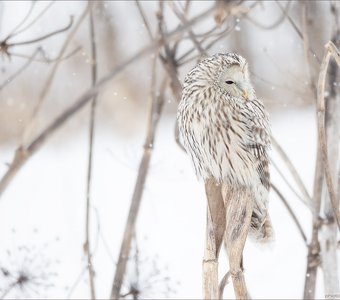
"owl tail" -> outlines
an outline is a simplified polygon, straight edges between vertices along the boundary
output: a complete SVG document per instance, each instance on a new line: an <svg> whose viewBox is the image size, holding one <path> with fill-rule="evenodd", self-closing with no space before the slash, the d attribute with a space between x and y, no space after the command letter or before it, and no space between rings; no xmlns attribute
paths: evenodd
<svg viewBox="0 0 340 300"><path fill-rule="evenodd" d="M260 221L258 217L253 213L251 221L251 226L249 234L253 241L260 243L265 243L272 242L273 240L274 234L273 229L269 215L267 215L265 219L261 222Z"/></svg>
<svg viewBox="0 0 340 300"><path fill-rule="evenodd" d="M267 209L268 195L268 190L261 185L257 189L257 193L255 194L254 205L251 220L250 235L253 240L260 243L264 243L271 242L274 236L273 228L271 222Z"/></svg>

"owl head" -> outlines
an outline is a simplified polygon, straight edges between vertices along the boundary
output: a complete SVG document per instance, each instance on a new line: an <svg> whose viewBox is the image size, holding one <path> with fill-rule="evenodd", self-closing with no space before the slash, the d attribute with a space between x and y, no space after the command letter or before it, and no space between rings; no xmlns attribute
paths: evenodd
<svg viewBox="0 0 340 300"><path fill-rule="evenodd" d="M247 61L240 55L233 53L227 53L225 54L219 53L201 61L189 74L192 73L196 79L202 83L205 82L205 83L218 89L224 93L234 97L241 98L247 101L255 98L255 92L250 80Z"/></svg>

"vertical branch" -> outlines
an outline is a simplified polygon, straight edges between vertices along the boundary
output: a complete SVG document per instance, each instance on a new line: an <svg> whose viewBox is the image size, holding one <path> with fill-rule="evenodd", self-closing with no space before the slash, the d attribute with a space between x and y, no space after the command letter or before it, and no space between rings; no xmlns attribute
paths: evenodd
<svg viewBox="0 0 340 300"><path fill-rule="evenodd" d="M85 229L85 236L84 251L87 258L87 267L89 276L91 299L96 299L95 285L94 278L95 274L93 266L91 249L90 236L90 217L91 195L92 172L93 154L94 133L95 119L96 106L97 100L97 95L93 97L91 102L90 115L89 138L88 166L87 177L86 204ZM92 87L95 86L97 79L97 56L94 24L93 9L94 5L91 5L90 10L90 29L91 51L92 56L91 61L91 75Z"/></svg>
<svg viewBox="0 0 340 300"><path fill-rule="evenodd" d="M205 187L206 195L208 204L207 207L206 234L205 246L203 262L203 295L204 299L216 299L219 297L218 276L218 258L225 231L226 223L226 218L224 202L221 191L221 185L216 184L215 180L211 179L206 182Z"/></svg>
<svg viewBox="0 0 340 300"><path fill-rule="evenodd" d="M330 180L334 179L333 184L338 184L336 178L338 174L339 158L339 139L340 99L335 82L339 81L340 77L339 67L337 65L340 59L339 53L334 44L331 42L326 46L335 60L329 61L328 74L328 85L329 95L325 104L325 121L327 144L327 151L328 159L331 163L328 170L326 170L326 177L328 188L332 183ZM336 186L334 188L334 195L326 194L324 199L323 214L326 218L325 222L322 225L320 232L320 244L325 292L326 296L340 293L337 245L337 227L334 218L339 222L339 202L335 192ZM340 46L340 5L334 1L331 4L331 11L334 17L334 21L332 37L332 41Z"/></svg>
<svg viewBox="0 0 340 300"><path fill-rule="evenodd" d="M139 166L137 178L134 189L129 212L125 228L119 256L111 292L111 299L119 299L121 288L123 281L131 246L131 242L135 231L135 227L142 198L143 192L153 148L156 129L159 121L164 102L164 94L166 83L165 79L162 84L159 96L156 95L156 66L157 56L155 56L152 69L152 78L150 96L149 115L147 129L147 133L144 145L144 151L142 159Z"/></svg>
<svg viewBox="0 0 340 300"><path fill-rule="evenodd" d="M303 296L304 299L315 299L316 282L317 278L317 272L320 265L320 245L319 241L320 219L320 211L324 177L324 166L322 158L321 147L319 143L317 143L317 149L315 170L314 177L314 186L312 202L312 236L311 241L308 245L307 263ZM302 1L302 12L303 40L307 71L310 87L314 94L317 98L316 73L312 63L310 47L310 40L308 32L308 8L310 4L306 1Z"/></svg>

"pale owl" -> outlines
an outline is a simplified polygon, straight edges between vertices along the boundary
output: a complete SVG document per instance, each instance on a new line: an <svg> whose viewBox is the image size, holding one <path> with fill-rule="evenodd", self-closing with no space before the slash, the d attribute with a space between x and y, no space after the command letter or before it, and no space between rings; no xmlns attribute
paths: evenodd
<svg viewBox="0 0 340 300"><path fill-rule="evenodd" d="M251 231L258 240L266 241L271 235L272 231L271 225L267 211L268 197L270 182L267 151L270 146L270 133L268 115L262 102L257 98L249 77L247 61L241 56L233 53L217 54L198 63L187 75L184 82L182 96L177 115L179 129L183 144L193 163L197 176L205 181L213 177L217 184L225 183L234 187L246 187L252 189L255 196L251 221Z"/></svg>

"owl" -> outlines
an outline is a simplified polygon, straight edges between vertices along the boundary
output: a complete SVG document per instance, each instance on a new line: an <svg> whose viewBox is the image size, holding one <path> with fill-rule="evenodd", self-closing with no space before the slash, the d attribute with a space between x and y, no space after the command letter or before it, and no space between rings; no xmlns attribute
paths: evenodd
<svg viewBox="0 0 340 300"><path fill-rule="evenodd" d="M201 61L188 73L184 81L181 101L178 107L177 119L181 138L184 146L192 161L197 176L205 181L209 179L215 180L216 184L227 184L233 187L248 188L252 190L254 197L250 233L259 241L266 241L271 237L272 229L267 209L270 183L268 152L270 145L270 132L268 116L263 104L256 96L255 91L250 81L247 62L242 56L232 53L216 54Z"/></svg>

